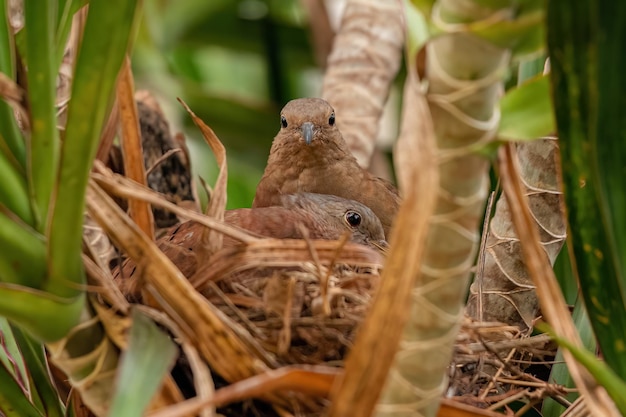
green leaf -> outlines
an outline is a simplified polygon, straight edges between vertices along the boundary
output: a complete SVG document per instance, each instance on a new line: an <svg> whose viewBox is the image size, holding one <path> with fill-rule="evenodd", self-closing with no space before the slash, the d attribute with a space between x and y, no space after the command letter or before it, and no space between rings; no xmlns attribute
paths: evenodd
<svg viewBox="0 0 626 417"><path fill-rule="evenodd" d="M545 66L546 59L545 55L540 57L521 61L519 65L518 72L518 85L534 77L542 74Z"/></svg>
<svg viewBox="0 0 626 417"><path fill-rule="evenodd" d="M109 414L113 416L126 416L130 417L142 415L160 386L164 377L172 365L178 353L178 349L171 339L148 318L135 308L132 314L132 324L128 348L122 355L117 380L115 393Z"/></svg>
<svg viewBox="0 0 626 417"><path fill-rule="evenodd" d="M553 267L554 272L557 278L558 283L567 303L570 305L580 304L582 301L579 295L579 287L577 278L572 267L572 263L570 257L570 247L571 243L566 241L566 242L557 257Z"/></svg>
<svg viewBox="0 0 626 417"><path fill-rule="evenodd" d="M419 11L425 17L430 17L433 5L434 5L435 1L436 0L409 0L413 7Z"/></svg>
<svg viewBox="0 0 626 417"><path fill-rule="evenodd" d="M621 69L626 62L622 41L626 35L626 3L603 0L584 0L573 2L562 0L551 0L548 4L548 41L556 118L560 140L564 187L576 266L586 307L601 350L608 365L620 376L626 377L626 226L626 194L624 190L624 175L626 171L626 120L622 113L626 105L626 80Z"/></svg>
<svg viewBox="0 0 626 417"><path fill-rule="evenodd" d="M28 195L28 186L24 177L16 169L16 165L9 160L4 152L0 152L0 177L3 181L0 181L0 203L29 225L33 225L33 220L30 203Z"/></svg>
<svg viewBox="0 0 626 417"><path fill-rule="evenodd" d="M549 79L545 76L540 76L529 80L519 86L508 91L500 101L501 119L498 131L498 139L510 141L530 140L547 135L554 132L555 128L550 97L550 88Z"/></svg>
<svg viewBox="0 0 626 417"><path fill-rule="evenodd" d="M511 18L504 16L499 20L494 23L491 20L483 21L470 25L469 29L472 33L491 42L498 47L510 49L516 55L525 55L541 51L544 47L545 38L544 19L544 11L542 2L532 2L526 8L522 8L517 15Z"/></svg>
<svg viewBox="0 0 626 417"><path fill-rule="evenodd" d="M56 64L59 68L65 51L64 47L67 41L72 25L74 15L80 8L89 2L86 0L60 0L58 3L58 8L59 12L57 16L56 34L55 41L56 39L57 50Z"/></svg>
<svg viewBox="0 0 626 417"><path fill-rule="evenodd" d="M44 415L36 409L34 405L29 400L26 393L15 379L11 371L6 368L4 364L0 364L0 395L0 414L9 417L43 417Z"/></svg>
<svg viewBox="0 0 626 417"><path fill-rule="evenodd" d="M417 55L429 38L429 29L426 17L429 15L423 13L425 9L429 9L431 5L430 4L424 5L425 4L416 5L416 0L404 0L404 6L407 30L407 50L410 66L413 66L416 62Z"/></svg>
<svg viewBox="0 0 626 417"><path fill-rule="evenodd" d="M13 114L12 108L5 101L0 101L0 152L4 153L8 160L15 160L17 165L24 171L26 164L26 155L24 143ZM12 30L9 25L7 13L8 5L6 0L0 0L0 71L11 79L15 80L15 61L14 57L15 51Z"/></svg>
<svg viewBox="0 0 626 417"><path fill-rule="evenodd" d="M565 348L573 355L575 359L587 369L600 385L604 387L611 398L622 415L626 415L626 396L623 395L626 393L626 382L617 375L606 363L601 361L594 355L583 348L579 348L571 344L569 340L556 336L552 330L546 325L539 325L540 329L549 333L554 340L560 345Z"/></svg>
<svg viewBox="0 0 626 417"><path fill-rule="evenodd" d="M59 161L59 143L55 105L56 78L57 70L54 66L55 50L54 37L55 1L24 0L25 44L26 50L21 52L26 58L28 69L27 73L28 95L31 135L28 155L29 181L30 191L33 199L35 212L35 221L33 225L38 231L42 232L46 229L47 213L54 182L56 178Z"/></svg>
<svg viewBox="0 0 626 417"><path fill-rule="evenodd" d="M22 354L28 368L31 390L33 395L37 395L37 401L41 406L46 417L64 417L64 411L57 391L49 371L45 351L43 345L36 341L26 334L19 328L13 327L13 334L21 349Z"/></svg>
<svg viewBox="0 0 626 417"><path fill-rule="evenodd" d="M92 0L89 6L89 11L80 51L77 58L72 89L72 98L69 104L66 131L61 153L63 162L54 193L55 201L50 228L47 234L49 241L49 280L45 289L55 294L70 297L81 291L77 285L72 286L67 283L81 284L84 280L81 257L81 243L85 193L86 186L102 127L106 119L118 72L127 49L135 20L137 0L121 1Z"/></svg>
<svg viewBox="0 0 626 417"><path fill-rule="evenodd" d="M45 292L13 284L0 283L0 316L8 317L14 323L20 326L39 340L46 342L53 342L62 338L78 323L85 304L85 297L83 293L73 298L59 298Z"/></svg>
<svg viewBox="0 0 626 417"><path fill-rule="evenodd" d="M25 224L17 222L5 214L0 205L0 247L2 247L2 254L0 258L0 282L18 284L34 288L41 288L46 277L45 238Z"/></svg>

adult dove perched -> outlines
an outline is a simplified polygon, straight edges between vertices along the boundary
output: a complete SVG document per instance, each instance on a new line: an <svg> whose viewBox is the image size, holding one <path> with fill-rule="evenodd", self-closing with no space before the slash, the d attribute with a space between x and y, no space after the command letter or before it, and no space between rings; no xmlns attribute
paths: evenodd
<svg viewBox="0 0 626 417"><path fill-rule="evenodd" d="M281 195L305 192L334 195L360 202L371 209L380 219L387 237L400 203L398 192L392 184L371 174L360 166L349 150L336 124L335 110L325 101L317 98L302 98L288 102L281 111L281 128L273 141L265 172L257 188L253 204L255 208L281 205Z"/></svg>

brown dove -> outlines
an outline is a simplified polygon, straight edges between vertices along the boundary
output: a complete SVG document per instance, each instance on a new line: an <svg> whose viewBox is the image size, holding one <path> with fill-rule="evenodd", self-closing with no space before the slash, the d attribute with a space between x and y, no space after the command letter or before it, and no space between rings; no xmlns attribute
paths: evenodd
<svg viewBox="0 0 626 417"><path fill-rule="evenodd" d="M305 192L334 195L359 202L370 208L380 219L387 237L400 202L397 191L392 184L371 174L360 166L349 150L336 124L335 110L325 101L318 98L302 98L288 102L281 111L281 128L273 141L264 175L258 185L253 203L254 208L281 205L281 195Z"/></svg>
<svg viewBox="0 0 626 417"><path fill-rule="evenodd" d="M280 206L246 209L226 210L224 221L229 224L240 227L260 236L276 238L304 238L303 234L299 225L303 225L311 239L321 239L336 240L349 230L352 234L350 240L355 243L366 245L376 249L385 249L387 245L380 220L369 208L358 202L344 199L336 196L307 193L293 194L280 197ZM198 263L195 254L199 247L204 226L193 221L188 221L170 229L157 243L162 251L172 260L185 276L190 277L197 271ZM134 271L134 263L127 261L122 268L124 277L131 277ZM235 245L239 242L225 236L224 241L225 246Z"/></svg>

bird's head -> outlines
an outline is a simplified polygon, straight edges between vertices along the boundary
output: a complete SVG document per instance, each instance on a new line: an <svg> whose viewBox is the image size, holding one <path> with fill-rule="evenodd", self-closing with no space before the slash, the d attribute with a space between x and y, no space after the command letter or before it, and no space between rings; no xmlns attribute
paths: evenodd
<svg viewBox="0 0 626 417"><path fill-rule="evenodd" d="M328 133L338 131L335 122L335 112L331 105L323 99L315 98L300 98L288 102L281 111L280 119L281 125L281 131L286 132L292 136L294 135L304 141L306 145L310 145L316 138L321 137Z"/></svg>
<svg viewBox="0 0 626 417"><path fill-rule="evenodd" d="M372 247L383 253L387 251L389 246L385 239L384 231L381 223L377 216L367 207L355 201L346 200L350 202L343 208L343 214L338 213L347 229L352 232L352 241Z"/></svg>
<svg viewBox="0 0 626 417"><path fill-rule="evenodd" d="M379 219L370 208L356 201L342 198L337 196L311 193L300 193L281 196L282 206L289 208L299 207L318 214L318 220L324 223L330 239L339 238L346 230L351 232L351 241L377 249L384 253L388 247L385 236L383 227Z"/></svg>

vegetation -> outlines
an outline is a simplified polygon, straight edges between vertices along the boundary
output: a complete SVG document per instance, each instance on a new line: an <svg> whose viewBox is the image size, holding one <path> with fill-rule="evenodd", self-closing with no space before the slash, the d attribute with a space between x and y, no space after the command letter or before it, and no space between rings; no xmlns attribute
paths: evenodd
<svg viewBox="0 0 626 417"><path fill-rule="evenodd" d="M499 403L498 413L511 406L521 415L561 416L565 408L584 407L590 415L626 415L623 394L626 382L626 230L623 186L625 118L620 117L625 88L621 72L626 6L605 0L515 0L347 2L341 32L333 38L331 1L150 1L54 0L0 1L0 320L0 414L8 416L78 415L83 403L96 415L186 415L247 397L260 397L280 409L293 411L295 397L310 414L347 415L444 415L455 402L440 404L445 386L461 395L458 372L447 373L450 361L489 375L474 403L486 407L488 390L516 386L500 373L525 373L497 355L530 352L533 341L557 340L567 367L552 366L553 380L576 385L581 399L569 405L562 389L542 380L539 388ZM291 97L319 95L333 100L346 139L361 162L378 161L377 172L397 179L403 198L377 294L345 360L345 373L326 364L287 367L264 349L247 327L219 309L215 288L208 302L201 294L208 284L186 279L155 245L150 204L207 225L207 254L223 274L268 261L308 260L316 250L318 272L337 261L334 243L264 242L220 223L225 208L249 207L278 123L278 108ZM99 160L115 137L123 144L127 176L142 183L145 172L129 173L128 166L142 167L133 82L157 95L174 130L184 129L194 169L213 186L206 217L171 203L124 177L111 174ZM96 236L109 239L137 265L140 303L127 302L128 290L113 278L105 257L86 228L97 222ZM375 143L396 133L378 132L384 102L390 102L392 124L399 126L393 158L394 174ZM193 375L195 398L185 401L181 382L169 373L182 350ZM356 265L380 262L363 250L347 244L340 260ZM221 250L222 234L244 241L242 253ZM474 320L462 327L467 343L457 336L464 311ZM130 215L123 212L112 197L130 199ZM571 269L561 251L568 230ZM309 397L331 397L331 405L325 409ZM486 346L496 357L470 350L472 345ZM213 383L221 383L213 371L232 385L214 391ZM364 315L364 302L347 313ZM466 301L472 271L477 277ZM503 187L489 186L490 175ZM566 303L575 304L573 319ZM487 321L505 322L491 328Z"/></svg>

